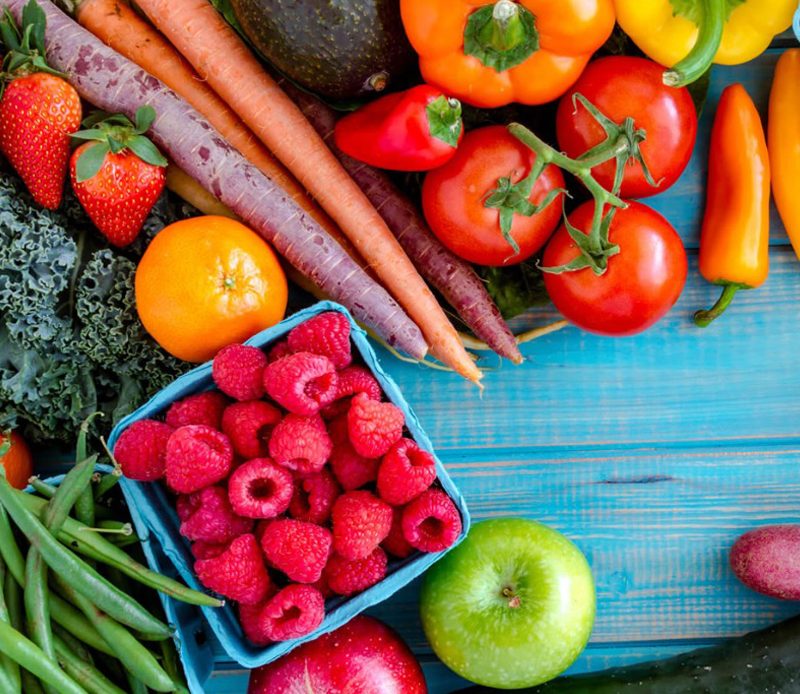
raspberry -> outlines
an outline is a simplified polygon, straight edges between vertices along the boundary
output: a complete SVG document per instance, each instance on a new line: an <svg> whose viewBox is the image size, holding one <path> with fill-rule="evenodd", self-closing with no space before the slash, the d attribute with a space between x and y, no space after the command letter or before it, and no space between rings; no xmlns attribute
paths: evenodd
<svg viewBox="0 0 800 694"><path fill-rule="evenodd" d="M221 429L230 439L236 453L246 459L268 456L268 441L274 427L280 420L282 416L280 410L266 402L258 400L234 403L226 408L222 416Z"/></svg>
<svg viewBox="0 0 800 694"><path fill-rule="evenodd" d="M320 579L330 554L332 541L331 534L328 529L315 524L289 519L280 519L271 523L264 530L261 540L261 546L269 564L284 573L292 581L300 583L313 583Z"/></svg>
<svg viewBox="0 0 800 694"><path fill-rule="evenodd" d="M167 424L174 428L195 424L199 424L219 429L223 411L227 405L227 401L224 395L217 391L208 391L188 396L172 404L167 413L165 419Z"/></svg>
<svg viewBox="0 0 800 694"><path fill-rule="evenodd" d="M402 531L402 515L403 509L394 507L392 525L388 535L381 545L385 551L395 557L403 559L413 553L414 549L406 540Z"/></svg>
<svg viewBox="0 0 800 694"><path fill-rule="evenodd" d="M350 560L362 559L368 556L388 535L392 522L392 511L390 506L368 491L353 491L342 495L335 502L332 513L333 541L334 550L344 558Z"/></svg>
<svg viewBox="0 0 800 694"><path fill-rule="evenodd" d="M365 393L359 393L353 397L348 414L348 429L350 440L356 452L367 458L379 458L386 454L393 444L401 438L404 422L404 417L402 411L391 403L377 402L369 399Z"/></svg>
<svg viewBox="0 0 800 694"><path fill-rule="evenodd" d="M253 534L246 534L238 537L218 556L207 559L198 559L194 565L195 572L202 585L232 600L245 604L253 604L263 601L270 589L270 579L264 564L262 552Z"/></svg>
<svg viewBox="0 0 800 694"><path fill-rule="evenodd" d="M308 417L289 413L273 430L269 443L269 453L276 462L302 474L318 473L330 457L332 450L332 443L323 421L319 415Z"/></svg>
<svg viewBox="0 0 800 694"><path fill-rule="evenodd" d="M215 544L202 541L196 541L191 546L191 550L195 559L209 559L217 557L227 549L228 544Z"/></svg>
<svg viewBox="0 0 800 694"><path fill-rule="evenodd" d="M308 352L328 357L337 369L347 367L351 362L350 323L344 315L335 311L330 311L318 315L293 328L288 335L287 342L293 352Z"/></svg>
<svg viewBox="0 0 800 694"><path fill-rule="evenodd" d="M319 590L325 600L334 596L335 594L331 589L326 579L324 571L321 577L311 585Z"/></svg>
<svg viewBox="0 0 800 694"><path fill-rule="evenodd" d="M256 458L241 465L232 474L228 483L228 493L232 508L238 515L250 518L272 518L282 513L288 508L293 492L293 479L291 473L268 458Z"/></svg>
<svg viewBox="0 0 800 694"><path fill-rule="evenodd" d="M145 419L134 422L122 432L114 447L114 457L120 465L125 476L131 479L142 481L154 481L162 478L165 474L167 442L173 432L173 428L164 423L154 420Z"/></svg>
<svg viewBox="0 0 800 694"><path fill-rule="evenodd" d="M189 494L216 483L227 477L233 463L233 451L230 441L224 434L204 425L188 425L175 430L169 438L166 448L166 477L168 486L176 492Z"/></svg>
<svg viewBox="0 0 800 694"><path fill-rule="evenodd" d="M329 432L334 445L330 460L331 469L344 490L348 491L360 488L376 480L380 461L376 459L368 459L355 452L349 439L347 419L346 415L337 418L329 423Z"/></svg>
<svg viewBox="0 0 800 694"><path fill-rule="evenodd" d="M267 354L267 360L269 364L280 359L293 353L293 351L289 346L287 341L283 340L274 344Z"/></svg>
<svg viewBox="0 0 800 694"><path fill-rule="evenodd" d="M309 585L289 584L262 605L251 608L240 607L240 617L245 635L256 644L263 645L275 641L283 641L307 635L319 627L324 619L324 600L319 590Z"/></svg>
<svg viewBox="0 0 800 694"><path fill-rule="evenodd" d="M322 413L325 418L330 419L346 413L350 405L351 396L361 392L365 393L369 398L377 401L381 401L382 391L380 385L367 368L360 366L350 366L338 372L338 380L336 397L334 402L324 408Z"/></svg>
<svg viewBox="0 0 800 694"><path fill-rule="evenodd" d="M305 352L299 352L285 357L269 364L264 372L264 386L270 397L290 412L300 415L310 416L319 412L320 408L332 402L336 395L338 378L333 363L326 357Z"/></svg>
<svg viewBox="0 0 800 694"><path fill-rule="evenodd" d="M295 482L294 493L289 508L289 513L294 519L319 524L325 523L329 520L334 502L341 493L341 490L330 472L324 468L318 473L303 477Z"/></svg>
<svg viewBox="0 0 800 694"><path fill-rule="evenodd" d="M266 603L263 602L255 605L239 604L239 620L243 631L247 639L258 646L265 646L271 643L271 639L267 635L264 624L267 622L262 617L262 612Z"/></svg>
<svg viewBox="0 0 800 694"><path fill-rule="evenodd" d="M428 489L435 479L437 474L433 456L419 447L415 441L407 438L403 438L392 446L383 459L378 470L377 487L380 497L390 504L397 506L405 505Z"/></svg>
<svg viewBox="0 0 800 694"><path fill-rule="evenodd" d="M453 545L461 532L462 526L460 515L452 500L440 489L429 489L405 507L402 518L402 529L403 535L410 545L424 552L435 552L442 551Z"/></svg>
<svg viewBox="0 0 800 694"><path fill-rule="evenodd" d="M253 525L252 520L241 518L235 514L229 501L227 489L219 486L211 486L203 489L187 497L179 497L178 507L184 506L184 512L179 514L182 521L179 533L190 540L214 544L224 544L243 534L249 533Z"/></svg>
<svg viewBox="0 0 800 694"><path fill-rule="evenodd" d="M264 396L263 372L267 364L267 356L257 347L238 344L231 344L221 349L214 358L212 364L212 377L217 386L222 392L239 401L255 400Z"/></svg>
<svg viewBox="0 0 800 694"><path fill-rule="evenodd" d="M324 575L329 587L334 593L347 596L361 591L379 582L385 577L387 569L387 557L384 551L379 547L363 559L351 561L336 554L332 555L327 564Z"/></svg>

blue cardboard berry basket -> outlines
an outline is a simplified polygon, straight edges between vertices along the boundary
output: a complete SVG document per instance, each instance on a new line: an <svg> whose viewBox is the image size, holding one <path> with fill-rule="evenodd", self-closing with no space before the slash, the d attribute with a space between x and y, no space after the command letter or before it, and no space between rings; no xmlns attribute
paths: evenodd
<svg viewBox="0 0 800 694"><path fill-rule="evenodd" d="M213 667L213 652L210 641L207 637L205 624L194 606L177 601L160 592L159 597L166 615L167 623L175 629L173 639L181 660L189 689L191 694L204 694L205 689L204 683L210 678ZM129 511L149 567L160 574L179 579L178 573L175 568L167 559L159 543L153 540L142 518L136 509L129 506ZM56 487L60 485L66 475L62 474L45 479L44 482ZM102 473L109 473L114 469L108 465L96 464L95 471ZM25 491L29 493L35 492L30 485Z"/></svg>
<svg viewBox="0 0 800 694"><path fill-rule="evenodd" d="M211 629L230 658L245 668L254 668L276 660L299 645L341 626L363 611L385 600L424 572L446 552L428 554L417 552L405 559L390 561L386 578L363 592L349 598L339 597L326 601L326 616L320 628L304 637L263 647L254 645L244 636L233 607L229 604L221 608L201 608ZM346 316L351 325L351 338L363 361L379 382L388 399L404 412L407 429L420 447L435 456L439 483L456 505L462 517L462 531L455 545L466 537L470 522L467 508L462 496L448 475L414 413L396 384L383 370L365 332L358 326L345 308L333 302L320 302L251 337L246 343L264 349L284 336L297 325L322 312L337 311ZM178 518L166 489L161 483L143 483L122 479L121 487L132 510L137 532L142 536L154 536L185 582L195 589L204 590L192 570L194 560L187 540L180 535ZM135 421L162 416L172 403L186 396L213 388L211 363L207 362L180 377L115 427L108 442L112 450L120 434ZM188 651L181 651L187 670L197 667L207 670L211 667L210 658ZM191 613L173 611L179 624L193 618Z"/></svg>

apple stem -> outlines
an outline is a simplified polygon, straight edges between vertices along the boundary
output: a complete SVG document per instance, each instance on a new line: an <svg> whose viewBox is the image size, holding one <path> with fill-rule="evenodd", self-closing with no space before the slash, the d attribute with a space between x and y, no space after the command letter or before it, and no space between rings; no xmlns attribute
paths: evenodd
<svg viewBox="0 0 800 694"><path fill-rule="evenodd" d="M502 595L507 598L509 598L508 605L510 608L515 609L521 607L521 600L511 587L505 587L502 592Z"/></svg>

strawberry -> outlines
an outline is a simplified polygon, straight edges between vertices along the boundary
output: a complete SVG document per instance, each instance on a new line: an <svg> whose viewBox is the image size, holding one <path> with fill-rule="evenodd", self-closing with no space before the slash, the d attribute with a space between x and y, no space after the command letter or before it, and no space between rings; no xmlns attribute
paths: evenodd
<svg viewBox="0 0 800 694"><path fill-rule="evenodd" d="M70 135L80 128L81 114L80 99L75 89L56 72L49 68L44 59L44 13L38 5L32 3L24 10L22 32L16 25L8 12L0 23L3 40L8 50L3 62L3 74L8 82L3 84L0 101L0 150L20 176L36 202L50 209L56 209L61 203L69 153Z"/></svg>
<svg viewBox="0 0 800 694"><path fill-rule="evenodd" d="M79 201L97 227L113 246L124 247L135 239L151 209L163 191L166 180L165 168L167 161L144 134L156 116L152 107L146 106L137 110L135 126L125 115L98 114L87 119L84 124L88 129L75 134L74 138L89 140L75 150L70 161L70 175L73 188Z"/></svg>

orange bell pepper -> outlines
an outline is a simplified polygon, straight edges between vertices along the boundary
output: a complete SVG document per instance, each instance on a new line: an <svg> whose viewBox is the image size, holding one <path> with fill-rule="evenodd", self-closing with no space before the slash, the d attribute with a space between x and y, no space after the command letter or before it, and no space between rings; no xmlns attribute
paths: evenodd
<svg viewBox="0 0 800 694"><path fill-rule="evenodd" d="M541 104L558 98L577 80L593 53L602 46L613 30L615 19L613 0L519 0L401 0L402 20L410 42L420 57L420 67L424 79L448 94L478 107L489 108L501 106L514 101L527 104Z"/></svg>
<svg viewBox="0 0 800 694"><path fill-rule="evenodd" d="M695 313L695 323L702 328L723 313L738 290L756 288L763 284L768 274L770 177L769 155L760 116L753 102L741 84L732 84L723 91L716 112L711 138L706 206L702 225L699 258L700 272L706 280L724 287L721 297L712 309Z"/></svg>
<svg viewBox="0 0 800 694"><path fill-rule="evenodd" d="M772 185L775 202L796 254L800 259L800 198L797 187L800 180L800 49L791 49L784 52L776 66L769 102L768 135L768 143L772 173Z"/></svg>

